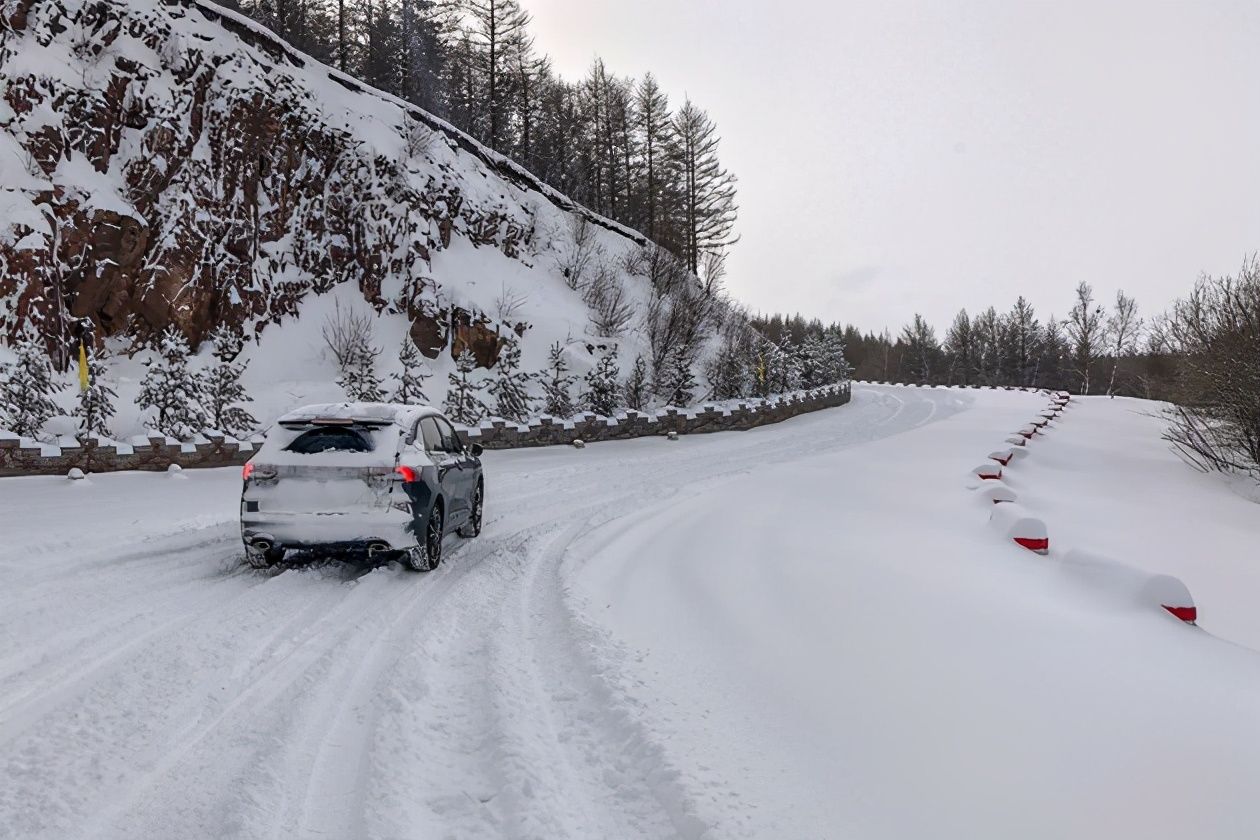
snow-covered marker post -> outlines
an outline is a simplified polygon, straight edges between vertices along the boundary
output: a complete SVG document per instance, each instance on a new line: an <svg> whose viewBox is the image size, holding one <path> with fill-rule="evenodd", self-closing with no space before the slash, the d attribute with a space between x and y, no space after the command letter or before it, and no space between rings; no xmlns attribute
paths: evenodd
<svg viewBox="0 0 1260 840"><path fill-rule="evenodd" d="M996 466L992 464L983 464L976 467L972 470L972 474L982 480L998 480L1002 478L1002 470L1000 466Z"/></svg>
<svg viewBox="0 0 1260 840"><path fill-rule="evenodd" d="M1143 598L1157 604L1174 617L1188 624L1197 624L1197 608L1188 589L1182 581L1174 577L1166 575L1157 575L1152 577L1142 591Z"/></svg>
<svg viewBox="0 0 1260 840"><path fill-rule="evenodd" d="M1001 480L987 482L978 492L979 497L986 502L993 504L1015 503L1018 498L1016 493Z"/></svg>
<svg viewBox="0 0 1260 840"><path fill-rule="evenodd" d="M1003 504L995 504L990 515L990 524L997 529L1006 537L1021 547L1040 555L1049 554L1049 538L1045 523L1040 519L1032 516L1022 507L1015 502Z"/></svg>
<svg viewBox="0 0 1260 840"><path fill-rule="evenodd" d="M1063 567L1065 571L1088 582L1092 588L1110 593L1122 603L1135 604L1144 609L1158 607L1179 620L1192 625L1197 622L1197 608L1188 589L1182 581L1169 575L1153 574L1092 552L1080 549L1072 549L1063 556Z"/></svg>
<svg viewBox="0 0 1260 840"><path fill-rule="evenodd" d="M1004 467L1010 464L1016 454L1013 449L1007 448L1008 449L996 450L988 455L989 458L997 462Z"/></svg>

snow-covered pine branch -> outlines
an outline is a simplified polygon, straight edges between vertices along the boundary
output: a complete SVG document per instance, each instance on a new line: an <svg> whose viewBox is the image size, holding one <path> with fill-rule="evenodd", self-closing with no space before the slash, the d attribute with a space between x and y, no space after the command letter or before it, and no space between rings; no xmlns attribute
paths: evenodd
<svg viewBox="0 0 1260 840"><path fill-rule="evenodd" d="M465 347L456 359L456 371L448 374L448 390L443 407L444 412L453 420L467 426L475 425L488 414L488 409L480 394L487 386L484 380L473 379L472 375L476 368L476 360L470 351Z"/></svg>
<svg viewBox="0 0 1260 840"><path fill-rule="evenodd" d="M15 433L26 437L38 438L45 423L60 411L51 396L62 388L56 381L51 362L42 343L28 334L20 340L15 349L17 356L15 361L3 367L3 383L0 387L0 423Z"/></svg>
<svg viewBox="0 0 1260 840"><path fill-rule="evenodd" d="M393 402L411 405L424 405L430 402L424 390L424 382L432 376L425 369L425 361L409 336L404 336L399 354L399 363L402 371L390 374L396 385L390 398Z"/></svg>
<svg viewBox="0 0 1260 840"><path fill-rule="evenodd" d="M200 379L189 367L189 346L182 332L172 324L161 334L156 356L147 363L147 371L136 402L141 409L155 409L154 427L163 434L184 441L207 427L207 418L202 402L204 395Z"/></svg>
<svg viewBox="0 0 1260 840"><path fill-rule="evenodd" d="M500 352L488 389L495 399L494 412L499 417L517 422L525 421L532 412L534 401L529 392L529 387L534 375L520 371L521 351L518 340L509 339Z"/></svg>
<svg viewBox="0 0 1260 840"><path fill-rule="evenodd" d="M109 424L115 413L114 401L118 395L106 379L108 370L105 355L90 347L86 349L88 373L88 387L80 390L73 414L79 421L78 439L85 443L94 437L107 438L113 437Z"/></svg>

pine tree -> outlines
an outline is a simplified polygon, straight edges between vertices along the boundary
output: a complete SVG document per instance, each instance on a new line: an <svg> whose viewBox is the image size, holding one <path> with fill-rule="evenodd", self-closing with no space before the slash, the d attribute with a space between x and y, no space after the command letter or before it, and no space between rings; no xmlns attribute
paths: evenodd
<svg viewBox="0 0 1260 840"><path fill-rule="evenodd" d="M904 327L900 340L906 349L903 373L905 381L922 384L927 384L933 381L936 357L939 353L939 347L934 330L920 314L916 313L911 324Z"/></svg>
<svg viewBox="0 0 1260 840"><path fill-rule="evenodd" d="M822 341L822 375L820 384L825 385L839 384L848 381L852 374L852 369L846 357L846 345L843 336L835 327L827 332Z"/></svg>
<svg viewBox="0 0 1260 840"><path fill-rule="evenodd" d="M424 391L424 382L432 375L423 370L424 362L414 343L409 336L404 336L399 354L400 372L392 373L391 377L397 384L391 398L393 402L408 405L427 405L430 401Z"/></svg>
<svg viewBox="0 0 1260 840"><path fill-rule="evenodd" d="M813 335L808 335L801 344L799 352L801 363L801 387L807 389L818 387L825 383L825 348L820 337Z"/></svg>
<svg viewBox="0 0 1260 840"><path fill-rule="evenodd" d="M772 345L768 348L766 361L767 367L766 375L769 393L788 393L801 388L802 366L799 347L786 338L782 345Z"/></svg>
<svg viewBox="0 0 1260 840"><path fill-rule="evenodd" d="M202 430L206 425L207 419L202 404L203 394L200 380L189 368L189 347L182 333L174 326L169 326L160 337L157 357L147 363L148 370L142 383L137 403L141 409L153 408L157 410L155 425L158 431L177 439L185 439Z"/></svg>
<svg viewBox="0 0 1260 840"><path fill-rule="evenodd" d="M667 354L661 369L657 371L655 392L668 405L679 407L690 405L693 400L696 382L689 359L684 349L680 347L672 350Z"/></svg>
<svg viewBox="0 0 1260 840"><path fill-rule="evenodd" d="M948 360L950 373L947 382L951 384L959 384L965 387L971 384L976 361L976 336L968 312L964 309L958 313L946 334L944 350Z"/></svg>
<svg viewBox="0 0 1260 840"><path fill-rule="evenodd" d="M509 102L513 92L513 69L521 55L528 56L532 51L532 39L526 30L531 16L520 7L518 0L460 0L459 5L471 24L466 30L468 39L465 43L471 50L470 54L459 57L468 63L471 76L484 82L484 88L477 96L485 110L477 136L497 151L505 151L505 135L511 113Z"/></svg>
<svg viewBox="0 0 1260 840"><path fill-rule="evenodd" d="M604 417L612 416L619 406L620 398L618 385L619 375L615 350L610 350L601 357L599 361L585 376L586 389L582 398L584 408Z"/></svg>
<svg viewBox="0 0 1260 840"><path fill-rule="evenodd" d="M213 344L216 363L201 375L201 384L204 397L203 402L210 426L216 430L240 437L258 426L257 420L237 403L252 402L241 382L246 365L233 363L243 345L243 336L221 324L209 336Z"/></svg>
<svg viewBox="0 0 1260 840"><path fill-rule="evenodd" d="M479 395L486 385L483 381L473 381L470 376L476 367L476 361L471 352L465 348L456 359L456 372L448 374L448 390L444 403L444 411L452 420L471 427L487 415L487 407Z"/></svg>
<svg viewBox="0 0 1260 840"><path fill-rule="evenodd" d="M541 374L545 402L544 411L551 416L563 419L572 416L576 411L571 394L571 388L576 379L568 374L568 364L564 356L564 348L557 342L550 347L548 368Z"/></svg>
<svg viewBox="0 0 1260 840"><path fill-rule="evenodd" d="M971 322L976 344L976 380L978 384L991 385L1002 385L1002 373L1006 364L1004 354L1005 343L1002 334L1001 321L994 307L990 307L979 315Z"/></svg>
<svg viewBox="0 0 1260 840"><path fill-rule="evenodd" d="M495 398L495 415L516 422L521 422L527 419L533 407L533 399L529 394L529 384L534 376L520 371L521 353L519 341L509 340L502 350L495 366L495 377L489 385L489 391Z"/></svg>
<svg viewBox="0 0 1260 840"><path fill-rule="evenodd" d="M1041 358L1039 364L1042 386L1062 390L1070 385L1067 369L1071 353L1067 339L1064 335L1062 322L1052 315L1046 323L1042 333L1040 344L1041 348Z"/></svg>
<svg viewBox="0 0 1260 840"><path fill-rule="evenodd" d="M105 379L106 367L104 357L91 348L87 348L88 385L86 389L80 390L77 404L72 415L79 419L79 440L85 442L96 436L108 439L112 434L108 425L115 412L113 401L118 395Z"/></svg>
<svg viewBox="0 0 1260 840"><path fill-rule="evenodd" d="M737 212L735 201L735 177L720 166L717 154L719 141L715 125L705 112L697 107L688 99L675 116L673 126L676 144L676 155L683 182L682 207L684 238L683 254L692 273L698 272L701 252L724 247L734 241L731 236Z"/></svg>
<svg viewBox="0 0 1260 840"><path fill-rule="evenodd" d="M382 387L382 380L376 371L376 362L380 352L379 348L374 347L366 340L356 342L349 350L337 382L342 388L349 400L355 402L379 402L385 399L385 393Z"/></svg>
<svg viewBox="0 0 1260 840"><path fill-rule="evenodd" d="M746 396L752 389L752 368L741 336L732 332L725 337L718 351L709 362L706 372L709 380L712 397L718 400L727 400Z"/></svg>
<svg viewBox="0 0 1260 840"><path fill-rule="evenodd" d="M1041 334L1041 327L1035 317L1033 307L1020 295L1011 311L1004 320L1003 325L1004 355L1007 365L1004 384L1019 386L1027 386L1035 384L1041 349L1039 345Z"/></svg>
<svg viewBox="0 0 1260 840"><path fill-rule="evenodd" d="M55 381L51 363L41 342L30 335L20 341L16 347L17 359L4 367L4 381L0 394L0 417L9 429L20 436L37 437L45 423L60 411L50 396L61 388Z"/></svg>
<svg viewBox="0 0 1260 840"><path fill-rule="evenodd" d="M651 240L661 242L659 235L669 210L665 189L671 181L670 159L666 152L673 147L673 135L667 96L660 88L654 76L649 72L643 78L635 90L635 115L637 119L638 148L641 156L641 171L643 179L643 216L639 227Z"/></svg>
<svg viewBox="0 0 1260 840"><path fill-rule="evenodd" d="M645 361L640 354L636 360L631 372L623 386L623 397L626 405L631 409L642 410L646 407L648 399L648 369Z"/></svg>

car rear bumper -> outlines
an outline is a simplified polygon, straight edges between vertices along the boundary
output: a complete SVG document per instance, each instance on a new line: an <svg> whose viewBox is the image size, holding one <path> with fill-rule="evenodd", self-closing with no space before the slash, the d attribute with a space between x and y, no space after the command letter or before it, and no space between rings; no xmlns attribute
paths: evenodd
<svg viewBox="0 0 1260 840"><path fill-rule="evenodd" d="M273 512L243 512L241 519L242 538L247 546L300 550L328 549L339 550L373 545L394 550L401 550L417 545L412 515L391 508L386 510L324 514Z"/></svg>

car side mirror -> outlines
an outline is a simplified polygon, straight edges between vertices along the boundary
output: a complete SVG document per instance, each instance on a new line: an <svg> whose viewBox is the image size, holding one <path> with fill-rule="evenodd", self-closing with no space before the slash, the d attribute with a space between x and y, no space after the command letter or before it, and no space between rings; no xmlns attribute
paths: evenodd
<svg viewBox="0 0 1260 840"><path fill-rule="evenodd" d="M483 454L484 450L481 444L476 443L472 443L469 449L470 453L475 457L479 457Z"/></svg>

